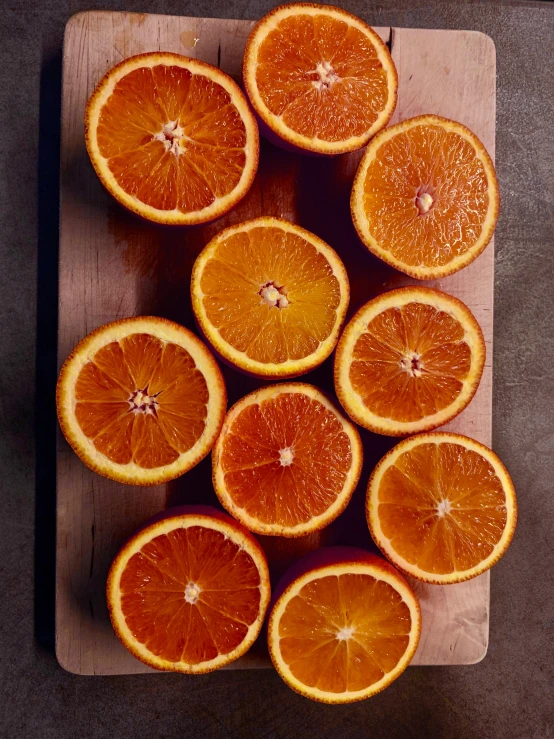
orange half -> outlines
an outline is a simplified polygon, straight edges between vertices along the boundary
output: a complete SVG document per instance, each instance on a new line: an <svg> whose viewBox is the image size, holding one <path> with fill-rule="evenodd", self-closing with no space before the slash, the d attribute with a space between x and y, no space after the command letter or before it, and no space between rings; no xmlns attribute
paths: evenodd
<svg viewBox="0 0 554 739"><path fill-rule="evenodd" d="M493 236L500 208L499 188L492 160L480 140L465 125L433 115L425 115L406 120L379 133L368 145L355 178L351 198L351 208L354 224L361 239L370 251L395 268L417 279L437 279L451 274L468 265L481 254Z"/></svg>
<svg viewBox="0 0 554 739"><path fill-rule="evenodd" d="M362 462L362 445L357 430L316 387L301 383L287 383L264 388L244 397L229 411L212 454L214 487L223 506L246 527L259 534L294 537L308 534L321 529L337 517L347 505L359 478Z"/></svg>
<svg viewBox="0 0 554 739"><path fill-rule="evenodd" d="M315 235L283 219L262 217L233 226L221 232L206 246L197 259L192 272L191 291L193 310L204 334L220 355L239 368L252 374L268 377L291 377L307 372L322 363L333 350L349 304L349 282L344 265L334 250Z"/></svg>
<svg viewBox="0 0 554 739"><path fill-rule="evenodd" d="M201 61L166 52L153 52L128 58L107 72L88 101L85 117L85 139L92 164L105 187L121 204L146 219L164 224L189 225L213 220L228 211L245 195L253 180L258 165L259 141L257 125L241 90L231 78L220 70Z"/></svg>
<svg viewBox="0 0 554 739"><path fill-rule="evenodd" d="M380 461L370 479L367 497L367 519L373 538L385 555L400 569L419 580L439 584L457 583L477 576L493 566L507 550L514 533L517 517L517 505L514 487L507 470L494 452L470 438L452 433L436 432L416 436L401 442Z"/></svg>
<svg viewBox="0 0 554 739"><path fill-rule="evenodd" d="M370 301L358 311L347 325L338 343L335 358L335 389L340 402L353 420L373 432L393 436L408 435L435 428L450 421L469 404L479 385L485 363L485 341L479 325L470 311L461 301L440 291L424 287L411 286L387 292Z"/></svg>
<svg viewBox="0 0 554 739"><path fill-rule="evenodd" d="M415 653L421 632L421 615L417 598L404 578L383 559L359 549L342 547L321 549L300 562L284 579L286 585L271 609L268 626L268 641L270 654L275 667L289 687L307 697L324 703L347 703L365 699L385 689L404 671Z"/></svg>
<svg viewBox="0 0 554 739"><path fill-rule="evenodd" d="M260 632L270 596L269 573L264 553L255 539L234 520L216 510L203 506L186 506L169 511L134 535L123 547L112 562L107 583L107 599L110 616L115 632L126 648L137 658L155 669L189 673L202 673L214 670L237 659L248 650Z"/></svg>
<svg viewBox="0 0 554 739"><path fill-rule="evenodd" d="M284 141L306 151L322 154L337 154L355 150L365 145L370 138L387 124L395 108L397 95L397 73L387 46L369 25L346 11L336 7L305 3L295 3L276 7L254 26L246 46L243 67L244 86L254 110L272 133Z"/></svg>
<svg viewBox="0 0 554 739"><path fill-rule="evenodd" d="M138 485L155 485L180 476L207 455L219 433L226 409L226 392L222 375L213 357L201 341L186 328L165 319L154 317L137 317L106 324L90 334L77 345L61 369L57 387L57 408L60 425L67 440L84 463L96 472L121 482Z"/></svg>

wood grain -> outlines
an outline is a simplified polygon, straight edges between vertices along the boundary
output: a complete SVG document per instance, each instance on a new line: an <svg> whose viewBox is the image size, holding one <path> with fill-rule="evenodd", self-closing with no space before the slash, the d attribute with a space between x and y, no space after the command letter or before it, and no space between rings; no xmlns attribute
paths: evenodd
<svg viewBox="0 0 554 739"><path fill-rule="evenodd" d="M239 80L243 48L253 22L88 11L74 16L66 26L64 49L61 178L61 218L59 296L59 365L79 340L96 327L116 318L144 314L161 315L193 328L188 291L191 266L202 247L221 228L261 214L285 217L317 233L340 253L350 274L352 291L350 314L378 292L412 282L371 256L358 241L349 217L348 196L360 153L329 159L303 158L281 151L263 141L259 173L249 194L230 214L213 224L184 231L145 224L122 210L105 192L90 166L84 144L84 110L87 98L102 75L125 56L159 49L181 53L215 64ZM120 674L152 671L132 657L118 642L109 623L104 594L106 571L118 548L140 523L164 507L187 502L218 503L211 487L209 458L178 480L161 487L142 489L119 485L88 471L58 434L56 647L58 660L65 669L80 674ZM429 111L458 120L472 128L494 157L495 131L495 49L490 37L470 31L437 31L379 28L378 32L389 45L400 75L399 99L394 121ZM414 664L470 664L483 658L488 643L489 573L467 583L448 587L415 585L423 609L423 633ZM433 284L467 302L482 326L487 344L487 361L481 386L472 403L449 427L491 445L493 290L493 244L463 272ZM371 469L395 441L363 432L365 460L361 483L344 515L320 534L300 540L262 539L275 579L297 557L321 544L352 543L374 550L363 516L364 492ZM224 367L230 403L262 384ZM270 666L261 641L234 668ZM326 390L333 390L330 360L305 378Z"/></svg>

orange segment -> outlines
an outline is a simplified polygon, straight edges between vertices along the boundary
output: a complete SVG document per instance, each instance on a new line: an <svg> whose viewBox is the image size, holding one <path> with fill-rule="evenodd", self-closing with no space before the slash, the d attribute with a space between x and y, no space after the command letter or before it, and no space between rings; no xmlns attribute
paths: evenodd
<svg viewBox="0 0 554 739"><path fill-rule="evenodd" d="M108 324L87 337L76 348L62 369L58 385L58 413L64 433L83 461L93 469L121 481L136 484L156 484L181 474L206 455L219 431L225 408L225 393L222 378L212 357L194 335L176 324L158 318L137 318Z"/></svg>
<svg viewBox="0 0 554 739"><path fill-rule="evenodd" d="M105 457L112 465L106 465L107 470L113 469L114 465L120 465L124 466L132 464L133 458L133 449L132 438L134 422L134 418L132 414L128 414L116 417L111 424L107 426L98 434L94 438L94 446L95 450ZM93 469L95 462L86 460L82 455L81 460ZM142 483L137 479L132 481L136 484ZM102 473L112 477L112 474Z"/></svg>
<svg viewBox="0 0 554 739"><path fill-rule="evenodd" d="M435 116L429 115L407 120L382 132L372 140L365 153L356 176L352 193L351 205L354 222L361 239L372 252L399 270L419 279L436 279L457 271L471 262L482 252L492 237L499 212L499 190L493 164L483 145L471 131L461 124Z"/></svg>
<svg viewBox="0 0 554 739"><path fill-rule="evenodd" d="M401 442L376 467L369 484L367 506L369 526L376 542L394 564L415 577L430 582L443 583L460 582L482 573L497 561L508 547L514 531L517 514L514 488L508 473L496 455L485 447L466 437L445 433L430 433Z"/></svg>
<svg viewBox="0 0 554 739"><path fill-rule="evenodd" d="M478 386L484 366L485 348L481 329L467 307L453 297L429 288L408 287L386 293L367 303L348 324L338 344L335 362L335 384L338 397L351 417L366 428L387 435L403 435L433 428L450 420L469 403Z"/></svg>
<svg viewBox="0 0 554 739"><path fill-rule="evenodd" d="M156 337L149 334L137 334L127 335L120 343L125 364L128 368L133 381L134 385L130 390L136 389L148 386L150 379L155 369L160 363L164 347L161 341Z"/></svg>
<svg viewBox="0 0 554 739"><path fill-rule="evenodd" d="M129 58L109 71L100 82L88 103L86 113L86 142L91 160L103 184L124 205L140 215L153 221L183 225L208 221L226 212L244 196L254 177L257 166L259 145L257 127L243 94L235 83L220 70L202 62L166 52L156 52Z"/></svg>
<svg viewBox="0 0 554 739"><path fill-rule="evenodd" d="M285 589L271 611L268 629L270 653L276 669L291 688L312 699L332 703L343 703L364 699L382 690L401 674L411 659L417 646L421 625L419 607L415 596L404 579L383 560L360 550L345 548L321 550L299 567L302 571Z"/></svg>
<svg viewBox="0 0 554 739"><path fill-rule="evenodd" d="M317 388L306 384L289 383L265 388L246 396L232 408L226 418L212 456L214 487L223 506L246 527L257 533L270 535L299 536L321 529L340 514L346 506L359 479L362 461L361 443L355 427L346 420Z"/></svg>
<svg viewBox="0 0 554 739"><path fill-rule="evenodd" d="M207 672L235 660L248 649L260 630L269 599L269 579L266 561L260 546L240 525L213 509L186 507L173 511L135 535L123 548L113 562L108 579L107 595L110 614L115 631L124 644L134 655L154 668L184 672Z"/></svg>
<svg viewBox="0 0 554 739"><path fill-rule="evenodd" d="M120 421L128 414L129 406L128 402L102 402L77 402L75 409L75 414L77 421L83 432L89 438L94 439L112 423ZM133 415L130 420L134 420Z"/></svg>
<svg viewBox="0 0 554 739"><path fill-rule="evenodd" d="M116 383L122 389L129 392L136 383L131 371L132 359L129 352L125 355L122 345L117 342L112 342L98 350L94 358L94 362L87 363L80 374L77 383L82 392L87 392L87 385L89 381L88 398L94 400L100 394L105 395L88 380L88 373L92 372L103 378L104 382ZM109 399L106 394L105 399Z"/></svg>
<svg viewBox="0 0 554 739"><path fill-rule="evenodd" d="M120 370L113 373L106 373L101 369L102 363L87 362L80 371L75 384L75 397L77 401L90 402L114 402L119 403L123 402L122 393L129 392L132 385L132 379L128 373L128 369L122 359L122 353L118 344L121 359ZM121 385L121 375L125 376ZM112 352L110 344L107 351Z"/></svg>
<svg viewBox="0 0 554 739"><path fill-rule="evenodd" d="M344 267L337 254L315 235L281 219L263 217L234 226L220 233L205 247L194 265L191 285L193 308L204 333L220 354L237 366L254 374L277 377L293 376L308 371L322 362L332 351L348 306L349 292L348 279Z"/></svg>
<svg viewBox="0 0 554 739"><path fill-rule="evenodd" d="M245 89L256 112L272 132L287 142L309 151L327 154L336 154L360 148L389 121L396 103L397 76L393 61L385 44L367 24L344 10L330 6L298 3L277 7L254 26L246 46L243 70Z"/></svg>
<svg viewBox="0 0 554 739"><path fill-rule="evenodd" d="M178 459L180 453L171 446L155 416L142 413L136 413L132 430L131 444L133 451L133 460L139 467L152 469L169 465Z"/></svg>

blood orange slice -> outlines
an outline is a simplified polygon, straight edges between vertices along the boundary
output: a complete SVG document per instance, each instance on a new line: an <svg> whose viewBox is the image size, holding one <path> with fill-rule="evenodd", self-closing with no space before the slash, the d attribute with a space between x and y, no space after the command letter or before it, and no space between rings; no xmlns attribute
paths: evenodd
<svg viewBox="0 0 554 739"><path fill-rule="evenodd" d="M480 140L462 124L433 115L424 115L404 121L379 133L368 146L359 167L352 190L351 207L354 224L361 239L370 251L397 269L419 279L437 279L456 272L471 263L486 247L493 235L499 212L499 187L492 161Z"/></svg>
<svg viewBox="0 0 554 739"><path fill-rule="evenodd" d="M385 435L400 436L430 430L448 422L467 406L476 392L483 372L485 357L485 344L481 329L468 308L458 299L434 289L422 287L406 287L384 293L363 306L347 325L339 341L335 357L335 386L340 402L353 420L372 431Z"/></svg>
<svg viewBox="0 0 554 739"><path fill-rule="evenodd" d="M416 651L421 629L421 616L417 598L404 578L384 560L363 550L345 547L341 548L323 548L308 556L286 574L277 589L275 602L271 609L268 626L268 641L271 658L279 674L292 689L311 699L328 703L346 703L365 699L383 690L404 671Z"/></svg>
<svg viewBox="0 0 554 739"><path fill-rule="evenodd" d="M378 35L362 20L339 8L308 3L293 3L276 8L258 22L252 31L246 46L243 67L244 85L253 108L272 134L282 141L306 151L321 154L337 154L361 148L378 131L386 125L395 108L397 93L397 73L388 49Z"/></svg>
<svg viewBox="0 0 554 739"><path fill-rule="evenodd" d="M121 482L138 485L154 485L178 477L207 455L219 433L226 409L226 393L223 378L215 360L202 342L185 327L158 317L137 317L106 324L90 334L77 345L61 369L57 387L57 408L60 425L68 441L84 463L101 474Z"/></svg>
<svg viewBox="0 0 554 739"><path fill-rule="evenodd" d="M128 58L109 71L99 83L87 104L85 120L86 145L93 165L104 186L121 204L146 219L164 224L185 225L200 223L215 219L228 211L245 195L253 180L258 165L259 143L257 125L242 91L228 75L206 63L168 52L153 52Z"/></svg>
<svg viewBox="0 0 554 739"><path fill-rule="evenodd" d="M514 533L517 517L517 506L514 486L506 469L495 453L478 442L458 434L436 432L416 436L399 443L379 462L370 479L367 498L367 517L373 538L386 556L399 568L417 579L436 584L457 583L477 576L493 566L507 550Z"/></svg>
<svg viewBox="0 0 554 739"><path fill-rule="evenodd" d="M209 507L187 506L168 511L148 524L128 541L114 559L107 581L107 601L114 630L126 648L137 658L155 669L189 673L209 672L235 660L246 652L259 634L270 598L269 573L265 556L259 544L242 526L226 515Z"/></svg>
<svg viewBox="0 0 554 739"><path fill-rule="evenodd" d="M299 383L288 383L264 388L244 397L229 411L212 454L214 487L223 506L250 530L260 534L287 536L302 536L321 529L337 517L347 505L359 478L362 462L362 446L357 430L316 387Z"/></svg>

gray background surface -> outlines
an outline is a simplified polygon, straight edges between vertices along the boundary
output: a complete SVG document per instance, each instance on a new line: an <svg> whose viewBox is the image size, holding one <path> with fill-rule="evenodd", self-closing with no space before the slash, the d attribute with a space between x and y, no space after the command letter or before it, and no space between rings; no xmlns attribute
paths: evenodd
<svg viewBox="0 0 554 739"><path fill-rule="evenodd" d="M0 20L0 454L0 738L149 737L442 737L549 739L554 736L554 562L552 540L554 517L554 372L553 105L554 6L548 3L440 2L434 0L344 1L340 4L375 25L475 29L489 34L496 42L498 75L497 166L503 201L496 237L494 392L494 447L511 471L519 496L520 518L513 545L492 574L490 647L486 660L472 667L412 668L383 693L363 703L337 707L315 704L295 694L271 671L226 672L194 677L167 674L117 677L77 677L61 670L53 655L54 512L54 411L59 132L61 49L64 24L74 12L91 8L204 16L255 19L274 6L266 0L111 2L2 0Z"/></svg>

